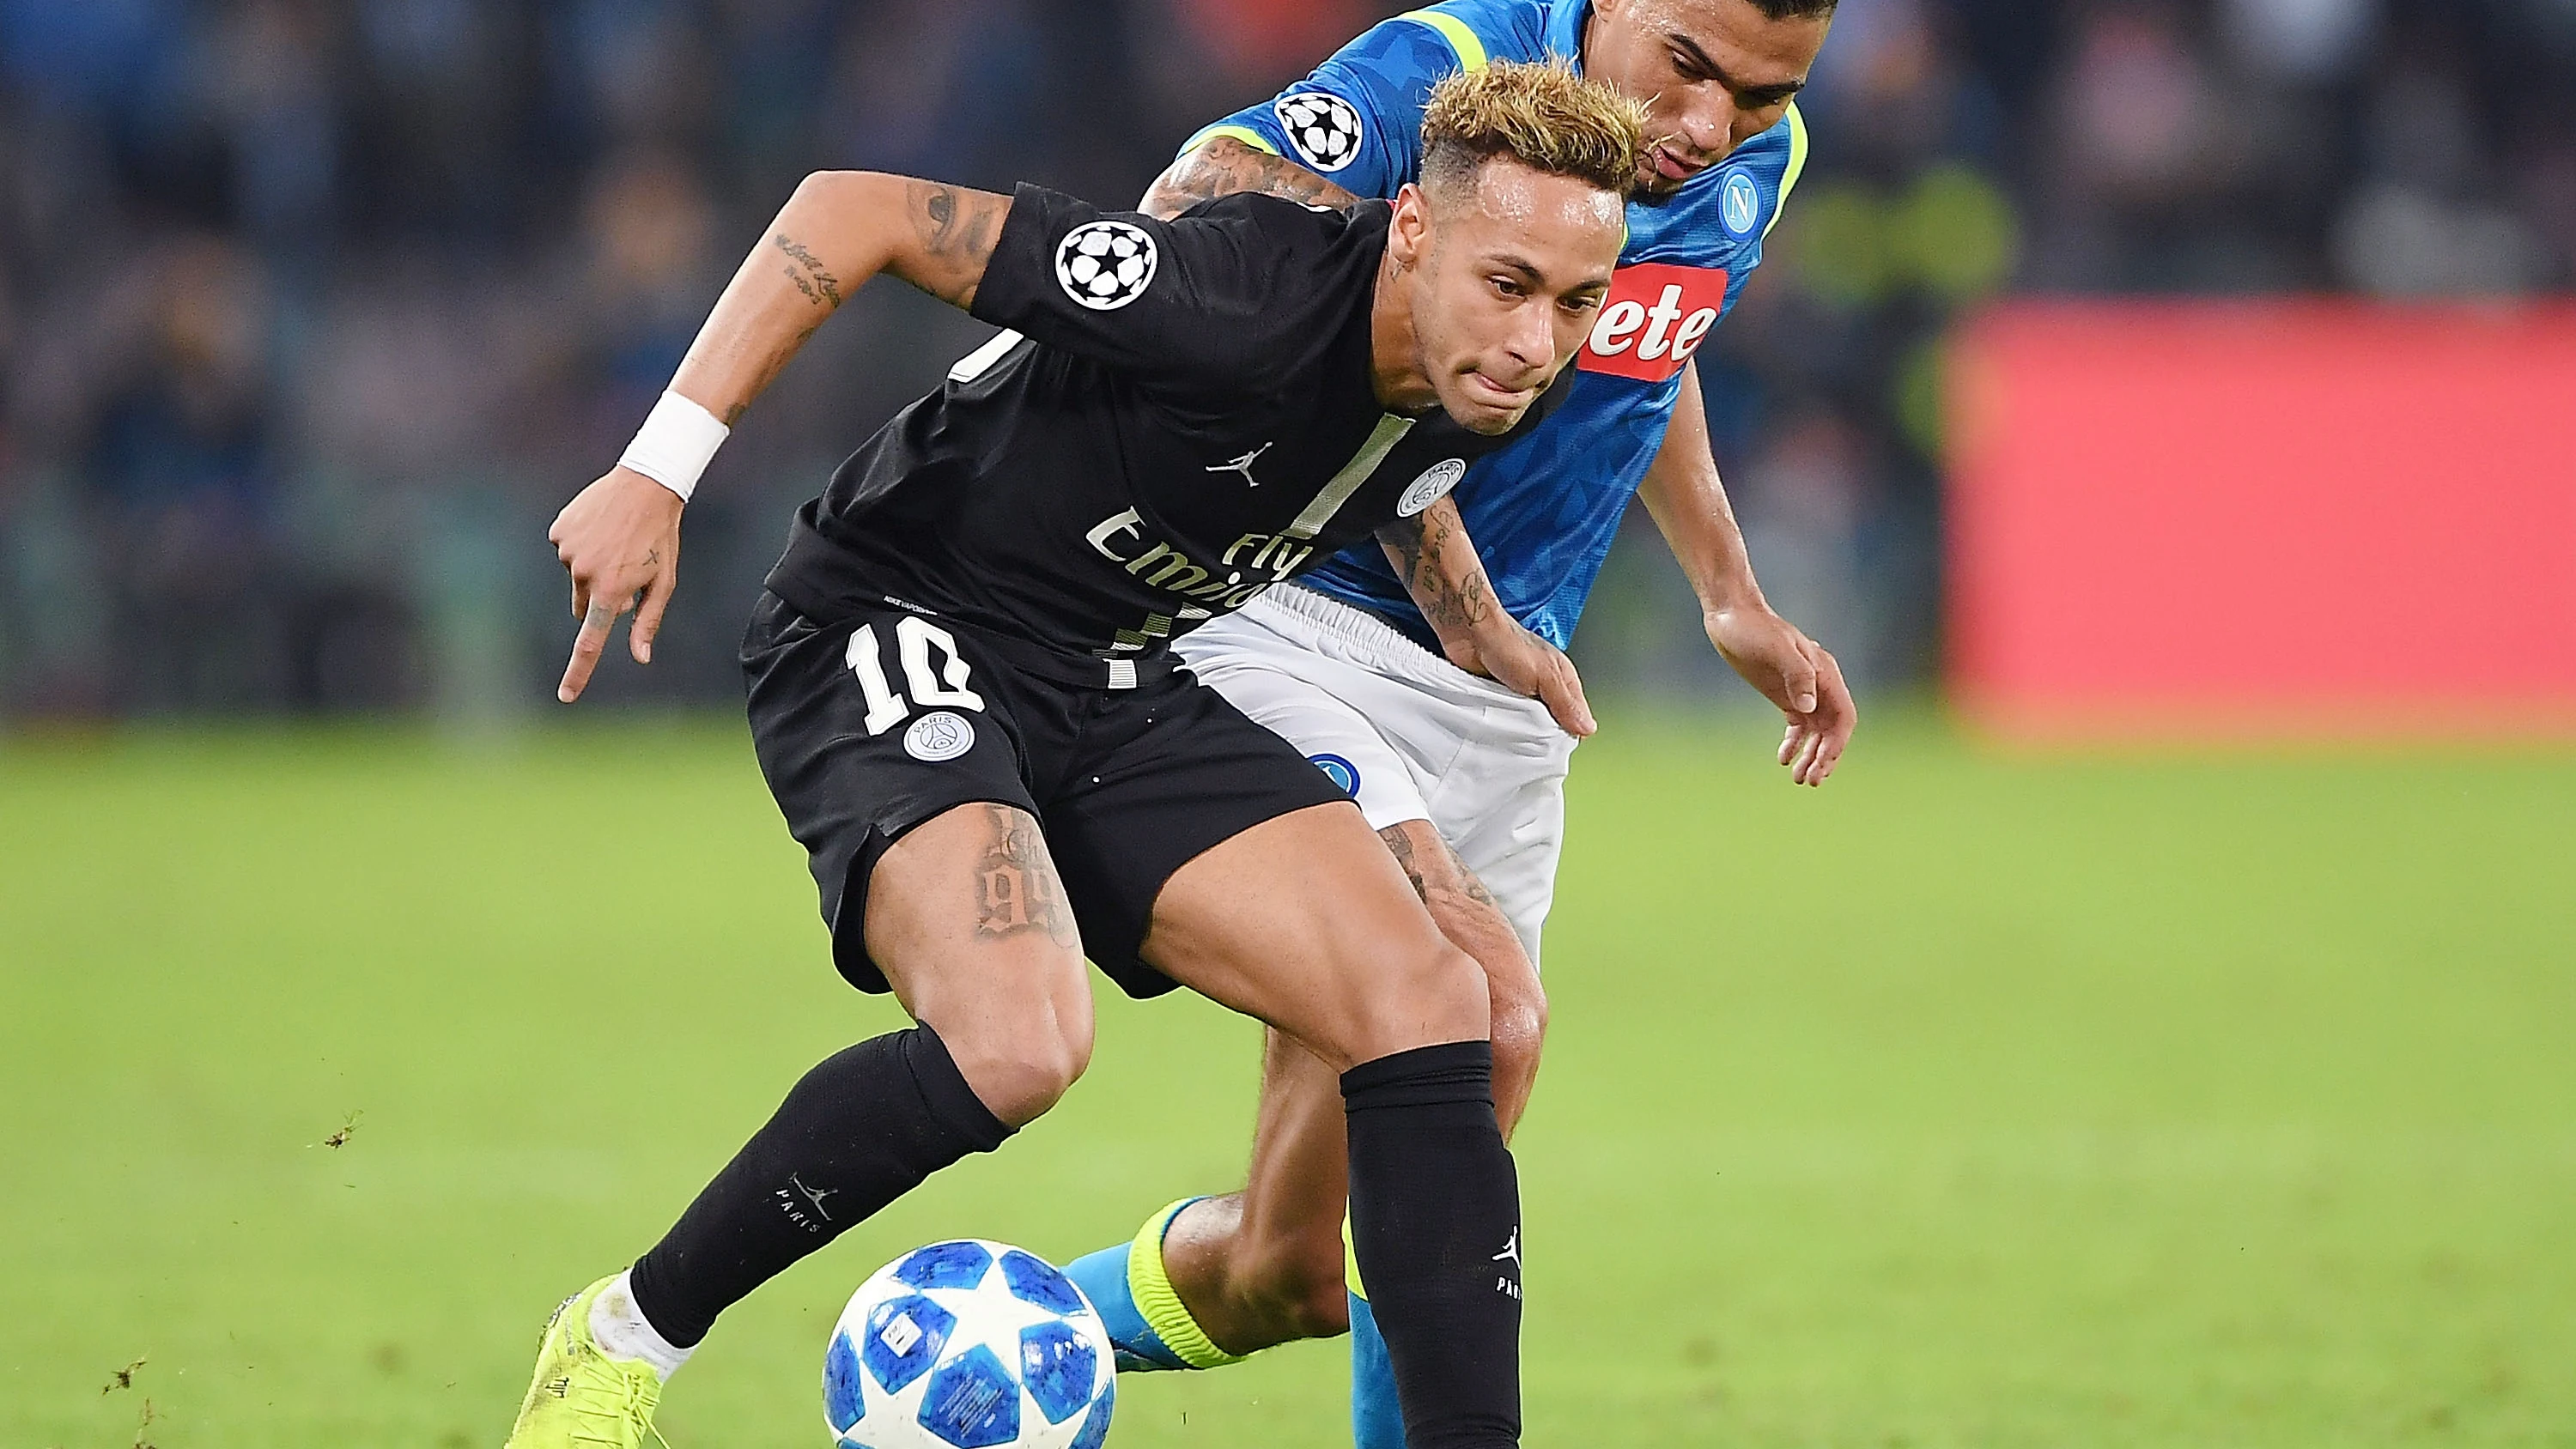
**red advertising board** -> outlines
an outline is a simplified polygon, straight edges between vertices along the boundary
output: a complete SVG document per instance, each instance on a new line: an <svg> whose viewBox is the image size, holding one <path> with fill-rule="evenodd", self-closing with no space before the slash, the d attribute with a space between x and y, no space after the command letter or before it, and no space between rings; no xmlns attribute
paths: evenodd
<svg viewBox="0 0 2576 1449"><path fill-rule="evenodd" d="M1952 478L1947 521L1951 693L1975 721L2010 736L2082 738L2113 734L2213 738L2460 731L2505 735L2576 729L2576 308L2383 307L2330 302L2161 304L2017 303L1964 328L1951 362Z"/></svg>

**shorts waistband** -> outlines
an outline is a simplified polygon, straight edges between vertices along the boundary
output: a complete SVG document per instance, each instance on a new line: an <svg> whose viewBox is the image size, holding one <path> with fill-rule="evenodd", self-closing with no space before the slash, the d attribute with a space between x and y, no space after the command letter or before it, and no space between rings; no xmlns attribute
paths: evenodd
<svg viewBox="0 0 2576 1449"><path fill-rule="evenodd" d="M1452 686L1490 693L1543 710L1544 706L1514 692L1498 682L1463 669L1443 655L1427 649L1375 613L1289 582L1272 588L1247 603L1245 613L1276 609L1371 653L1388 666Z"/></svg>
<svg viewBox="0 0 2576 1449"><path fill-rule="evenodd" d="M880 595L877 604L813 611L774 585L767 595L821 627L829 628L856 622L875 610L924 617L942 628L970 637L977 646L1030 674L1066 686L1110 690L1129 690L1159 684L1172 677L1181 664L1165 644L1127 657L1110 658L1069 653L1017 635L913 604L892 595Z"/></svg>

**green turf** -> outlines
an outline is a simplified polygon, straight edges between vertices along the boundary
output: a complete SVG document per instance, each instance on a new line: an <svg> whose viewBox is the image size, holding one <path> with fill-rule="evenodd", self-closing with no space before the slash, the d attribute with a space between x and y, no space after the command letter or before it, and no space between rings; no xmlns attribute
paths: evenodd
<svg viewBox="0 0 2576 1449"><path fill-rule="evenodd" d="M1521 1144L1527 1218L1532 1445L2576 1445L2576 755L2023 759L1979 755L1924 719L1883 721L1820 797L1781 784L1745 733L1620 717L1577 761L1570 854L1548 962L1558 1012L1551 1070ZM150 735L0 746L0 1449L494 1445L521 1391L537 1322L556 1299L640 1249L809 1062L896 1019L829 975L802 870L733 729L707 724L544 735L497 754L404 734ZM1171 1195L1225 1186L1240 1163L1254 1033L1210 1007L1106 1004L1095 1071L1056 1117L939 1181L739 1308L666 1400L676 1446L820 1446L819 1348L841 1297L877 1261L936 1235L1002 1236L1061 1257L1115 1239ZM1345 1441L1340 1346L1311 1344L1223 1374L1129 1380L1116 1445L1327 1446ZM148 1354L131 1390L101 1394L113 1370Z"/></svg>

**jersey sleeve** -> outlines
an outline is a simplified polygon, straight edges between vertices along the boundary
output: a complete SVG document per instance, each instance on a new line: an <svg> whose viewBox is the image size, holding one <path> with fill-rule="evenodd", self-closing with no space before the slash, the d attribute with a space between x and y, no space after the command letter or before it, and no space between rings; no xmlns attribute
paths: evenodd
<svg viewBox="0 0 2576 1449"><path fill-rule="evenodd" d="M1198 390L1219 389L1253 378L1275 329L1310 306L1315 265L1343 219L1265 196L1228 197L1169 222L1136 212L1106 213L1072 196L1023 182L1018 189L970 309L973 316L1122 371Z"/></svg>
<svg viewBox="0 0 2576 1449"><path fill-rule="evenodd" d="M1211 139L1225 135L1295 161L1358 196L1389 199L1419 172L1421 116L1430 91L1439 80L1485 60L1482 48L1465 24L1438 10L1429 10L1385 21L1367 31L1273 100L1242 110L1197 133L1183 148L1184 154Z"/></svg>

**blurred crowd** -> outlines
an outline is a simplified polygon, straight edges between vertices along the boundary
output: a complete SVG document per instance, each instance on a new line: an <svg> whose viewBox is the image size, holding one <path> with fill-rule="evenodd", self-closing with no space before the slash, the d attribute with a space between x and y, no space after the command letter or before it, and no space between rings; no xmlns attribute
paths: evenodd
<svg viewBox="0 0 2576 1449"><path fill-rule="evenodd" d="M1199 123L1270 92L1395 5L1331 0L0 0L0 719L421 708L492 723L538 708L572 630L544 529L557 506L613 460L761 223L808 169L868 166L999 188L1031 178L1113 204L1131 200ZM2391 297L2529 295L2576 279L2576 0L1847 0L1803 107L1814 159L1744 303L1701 355L1719 456L1773 598L1877 687L1923 677L1937 652L1942 341L1960 313L2004 292L2229 293L2336 290ZM691 509L682 589L655 666L607 673L607 697L732 700L732 641L796 501L893 408L930 386L983 329L895 286L860 295L741 427ZM1596 687L1708 695L1722 678L1681 581L1645 526L1624 537L1576 648Z"/></svg>

